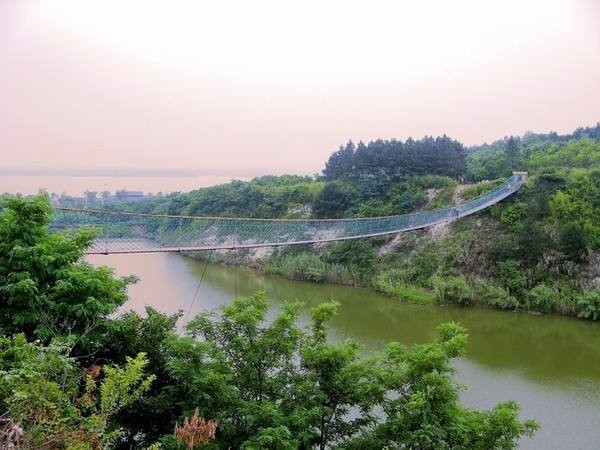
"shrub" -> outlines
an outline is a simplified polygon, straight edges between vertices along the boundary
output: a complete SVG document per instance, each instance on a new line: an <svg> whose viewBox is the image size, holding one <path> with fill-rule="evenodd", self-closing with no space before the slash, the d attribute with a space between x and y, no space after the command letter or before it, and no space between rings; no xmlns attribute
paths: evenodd
<svg viewBox="0 0 600 450"><path fill-rule="evenodd" d="M440 303L456 303L464 305L468 305L472 303L473 297L471 289L463 276L455 276L443 277L437 276L432 279L436 300Z"/></svg>
<svg viewBox="0 0 600 450"><path fill-rule="evenodd" d="M567 259L577 262L584 260L587 252L587 242L585 232L581 225L575 222L570 222L560 231L559 238L559 249L564 254Z"/></svg>
<svg viewBox="0 0 600 450"><path fill-rule="evenodd" d="M272 263L268 264L266 269L268 273L271 273L295 280L321 282L325 280L327 267L324 261L316 254L307 252L297 254L287 255L277 259Z"/></svg>
<svg viewBox="0 0 600 450"><path fill-rule="evenodd" d="M577 316L577 298L571 293L562 291L557 298L553 308L554 312L562 315L569 316Z"/></svg>
<svg viewBox="0 0 600 450"><path fill-rule="evenodd" d="M415 180L417 185L422 188L425 189L431 188L436 189L440 189L454 187L458 185L457 181L452 178L447 176L431 175L424 175L419 177Z"/></svg>
<svg viewBox="0 0 600 450"><path fill-rule="evenodd" d="M497 276L503 283L505 287L511 295L521 298L527 285L527 279L517 261L513 260L500 261L497 266L498 270Z"/></svg>
<svg viewBox="0 0 600 450"><path fill-rule="evenodd" d="M381 273L373 281L373 286L380 292L404 300L420 303L433 303L435 298L432 294L422 289L415 286L411 286L407 281L407 275L405 271L394 269Z"/></svg>
<svg viewBox="0 0 600 450"><path fill-rule="evenodd" d="M516 299L509 294L506 290L501 287L484 280L477 280L475 284L474 283L473 294L474 300L482 304L501 308L502 309L512 309L516 308L518 303Z"/></svg>
<svg viewBox="0 0 600 450"><path fill-rule="evenodd" d="M577 317L596 321L600 320L600 290L596 289L596 290L585 291L582 293L576 296Z"/></svg>
<svg viewBox="0 0 600 450"><path fill-rule="evenodd" d="M354 271L347 267L341 264L330 264L327 268L326 278L326 282L330 283L346 285L356 285L360 275Z"/></svg>
<svg viewBox="0 0 600 450"><path fill-rule="evenodd" d="M511 226L517 224L521 220L525 213L525 205L522 203L518 203L505 208L504 208L500 216L500 221L506 225Z"/></svg>
<svg viewBox="0 0 600 450"><path fill-rule="evenodd" d="M430 287L430 279L436 272L440 264L440 257L436 243L426 243L416 247L409 257L409 273L410 281L421 286Z"/></svg>
<svg viewBox="0 0 600 450"><path fill-rule="evenodd" d="M427 210L433 210L443 208L449 206L453 204L453 198L455 187L448 187L443 189L439 192L437 194L426 207Z"/></svg>
<svg viewBox="0 0 600 450"><path fill-rule="evenodd" d="M327 261L331 264L341 264L347 266L354 266L364 275L372 274L374 268L376 255L371 241L367 240L348 240L332 244L327 255Z"/></svg>
<svg viewBox="0 0 600 450"><path fill-rule="evenodd" d="M552 312L554 305L558 303L559 295L556 290L543 284L539 284L532 289L528 294L528 297L530 309L543 313L548 313Z"/></svg>
<svg viewBox="0 0 600 450"><path fill-rule="evenodd" d="M470 186L466 186L462 192L461 197L465 200L469 200L477 197L496 188L505 182L505 179L504 178L491 181L482 181L476 184Z"/></svg>

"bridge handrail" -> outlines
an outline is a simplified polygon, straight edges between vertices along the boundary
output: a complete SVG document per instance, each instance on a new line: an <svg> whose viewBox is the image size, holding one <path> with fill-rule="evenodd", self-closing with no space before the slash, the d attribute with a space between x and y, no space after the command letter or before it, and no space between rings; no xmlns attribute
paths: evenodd
<svg viewBox="0 0 600 450"><path fill-rule="evenodd" d="M246 248L330 242L389 234L427 227L467 216L498 202L518 190L526 179L526 175L516 173L497 188L466 202L440 209L401 215L336 219L271 219L189 216L111 211L56 207L55 228L69 229L92 225L98 229L99 235L89 253L121 253Z"/></svg>
<svg viewBox="0 0 600 450"><path fill-rule="evenodd" d="M243 221L254 222L332 222L342 223L347 222L397 218L423 215L425 213L451 210L455 208L467 210L466 206L482 198L494 198L498 193L507 191L507 186L514 182L513 187L517 188L512 191L516 191L523 183L520 176L513 174L506 182L474 199L452 206L429 211L395 215L368 217L338 218L262 218L219 216L207 216L179 215L152 213L146 213L125 211L82 208L77 208L58 206L53 207L54 210L67 212L123 216L147 217L192 220L209 220L213 221L220 220L245 222Z"/></svg>

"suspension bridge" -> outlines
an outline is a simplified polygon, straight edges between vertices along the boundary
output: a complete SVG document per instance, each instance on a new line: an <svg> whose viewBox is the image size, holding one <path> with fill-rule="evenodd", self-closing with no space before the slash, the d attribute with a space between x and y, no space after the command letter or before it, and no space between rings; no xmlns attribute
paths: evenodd
<svg viewBox="0 0 600 450"><path fill-rule="evenodd" d="M270 219L180 216L55 207L55 214L51 228L55 231L73 231L84 228L94 230L96 238L86 254L111 254L232 250L248 248L271 247L301 244L312 244L379 236L430 227L442 223L450 222L475 213L492 205L515 193L526 182L527 174L523 172L516 172L501 185L472 200L446 208L396 216L340 219Z"/></svg>

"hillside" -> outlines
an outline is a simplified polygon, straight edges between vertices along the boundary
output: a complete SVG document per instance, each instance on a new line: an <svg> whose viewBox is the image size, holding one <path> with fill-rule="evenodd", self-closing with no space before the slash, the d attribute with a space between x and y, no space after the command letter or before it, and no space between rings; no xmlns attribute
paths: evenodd
<svg viewBox="0 0 600 450"><path fill-rule="evenodd" d="M239 255L235 262L247 264L268 272L294 279L371 286L391 296L419 302L453 302L576 316L597 321L600 316L600 124L592 128L581 128L569 135L527 133L524 137L508 137L490 144L468 148L447 137L400 141L377 141L355 145L351 141L330 156L321 177L275 176L260 177L248 182L235 181L231 183L129 204L110 204L111 208L157 213L254 217L346 217L391 215L438 208L473 198L494 187L514 170L529 171L529 181L518 194L487 210L449 225L394 236L308 247L290 247L272 252L249 252ZM232 262L229 254L222 254L220 261Z"/></svg>

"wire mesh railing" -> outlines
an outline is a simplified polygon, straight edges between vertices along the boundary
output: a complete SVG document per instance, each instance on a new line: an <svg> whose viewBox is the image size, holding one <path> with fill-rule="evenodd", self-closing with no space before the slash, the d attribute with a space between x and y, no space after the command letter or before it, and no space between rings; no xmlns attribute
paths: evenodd
<svg viewBox="0 0 600 450"><path fill-rule="evenodd" d="M57 231L90 228L96 233L96 239L86 253L93 254L170 252L245 248L317 243L360 238L394 233L427 227L467 216L498 202L517 191L525 181L526 174L515 174L498 187L476 198L461 204L441 209L410 214L384 217L336 219L264 219L212 217L177 216L66 208L56 207L52 229Z"/></svg>

